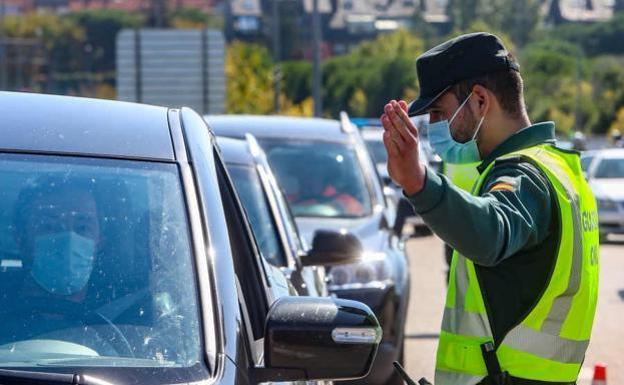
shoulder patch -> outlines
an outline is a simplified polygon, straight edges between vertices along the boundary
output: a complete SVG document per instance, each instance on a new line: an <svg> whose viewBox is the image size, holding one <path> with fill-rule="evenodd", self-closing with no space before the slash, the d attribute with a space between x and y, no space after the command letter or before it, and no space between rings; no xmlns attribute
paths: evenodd
<svg viewBox="0 0 624 385"><path fill-rule="evenodd" d="M500 182L491 187L489 191L488 192L504 191L508 191L511 192L515 191L515 187L513 184L504 182Z"/></svg>

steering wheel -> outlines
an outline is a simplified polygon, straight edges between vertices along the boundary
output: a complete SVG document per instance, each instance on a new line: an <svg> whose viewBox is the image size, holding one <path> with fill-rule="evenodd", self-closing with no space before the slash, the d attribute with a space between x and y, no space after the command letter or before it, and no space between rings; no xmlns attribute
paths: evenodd
<svg viewBox="0 0 624 385"><path fill-rule="evenodd" d="M92 325L106 325L112 331L111 335L119 338L107 338L100 335L101 330L94 329L99 339L103 339L103 341L110 345L117 351L123 350L132 357L134 357L134 352L131 345L123 333L113 322L103 315L96 311L90 311L82 304L58 298L30 298L26 301L21 301L21 306L19 305L18 311L22 311L33 314L50 313L63 315L69 319L79 321L83 326Z"/></svg>

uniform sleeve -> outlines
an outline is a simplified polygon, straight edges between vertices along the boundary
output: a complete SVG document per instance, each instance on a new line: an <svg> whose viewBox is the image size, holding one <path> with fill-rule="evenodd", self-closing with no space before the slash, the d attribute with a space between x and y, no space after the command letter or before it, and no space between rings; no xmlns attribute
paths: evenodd
<svg viewBox="0 0 624 385"><path fill-rule="evenodd" d="M549 235L551 216L551 194L547 181L533 165L524 162L520 163L502 163L494 166L484 184L481 196L474 196L450 183L446 177L437 174L428 169L425 185L422 191L408 198L425 223L444 241L477 264L484 266L494 266L525 248L529 248L542 242Z"/></svg>

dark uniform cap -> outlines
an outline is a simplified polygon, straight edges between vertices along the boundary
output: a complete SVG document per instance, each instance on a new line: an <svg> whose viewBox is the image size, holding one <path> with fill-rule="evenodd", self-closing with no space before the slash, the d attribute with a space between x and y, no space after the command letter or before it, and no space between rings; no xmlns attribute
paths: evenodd
<svg viewBox="0 0 624 385"><path fill-rule="evenodd" d="M420 86L420 96L410 104L408 112L409 116L422 115L428 107L439 97L451 87L461 81L494 72L510 69L519 71L518 64L508 59L508 52L499 38L492 34L480 32L460 36L435 47L421 55L416 61L417 73Z"/></svg>

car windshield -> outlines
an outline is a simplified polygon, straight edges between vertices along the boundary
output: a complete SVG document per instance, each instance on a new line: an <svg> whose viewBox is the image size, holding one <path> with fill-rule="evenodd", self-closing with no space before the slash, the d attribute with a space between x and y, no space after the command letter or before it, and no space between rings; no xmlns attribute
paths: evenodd
<svg viewBox="0 0 624 385"><path fill-rule="evenodd" d="M257 172L253 167L248 166L227 164L227 169L233 180L235 187L244 207L249 219L251 227L262 256L270 263L275 266L281 267L286 266L286 262L283 250L280 246L277 229L273 218Z"/></svg>
<svg viewBox="0 0 624 385"><path fill-rule="evenodd" d="M133 368L190 367L201 362L200 330L193 263L188 227L179 175L175 165L150 162L28 155L0 154L0 275L0 367L129 367Z"/></svg>
<svg viewBox="0 0 624 385"><path fill-rule="evenodd" d="M269 162L292 207L294 215L300 217L362 217L368 215L372 212L371 198L356 153L350 145L341 143L314 141L286 140L265 140L261 143L267 154Z"/></svg>
<svg viewBox="0 0 624 385"><path fill-rule="evenodd" d="M365 140L367 147L369 151L372 156L375 163L387 163L387 152L383 143L383 141L379 140Z"/></svg>
<svg viewBox="0 0 624 385"><path fill-rule="evenodd" d="M590 155L585 155L581 156L581 167L584 172L587 172L594 158L594 156Z"/></svg>
<svg viewBox="0 0 624 385"><path fill-rule="evenodd" d="M608 158L606 159L602 159L598 165L594 174L594 178L601 179L611 179L624 178L624 158Z"/></svg>

